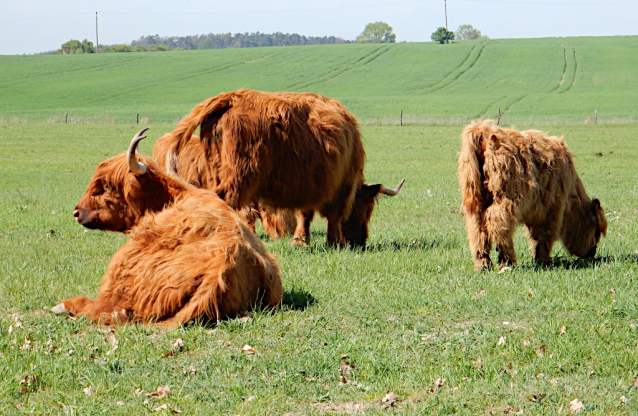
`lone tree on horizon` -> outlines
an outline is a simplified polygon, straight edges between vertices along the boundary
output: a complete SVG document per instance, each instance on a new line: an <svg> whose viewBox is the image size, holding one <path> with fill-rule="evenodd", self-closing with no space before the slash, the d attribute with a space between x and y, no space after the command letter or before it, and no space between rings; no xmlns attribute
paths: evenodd
<svg viewBox="0 0 638 416"><path fill-rule="evenodd" d="M455 38L458 40L467 40L484 38L484 39L489 37L481 35L481 31L468 24L463 24L465 25L460 25L455 33Z"/></svg>
<svg viewBox="0 0 638 416"><path fill-rule="evenodd" d="M396 43L396 36L393 32L393 28L386 23L380 21L376 22L367 24L364 30L356 39L357 43Z"/></svg>
<svg viewBox="0 0 638 416"><path fill-rule="evenodd" d="M431 39L434 41L436 41L442 44L447 43L449 43L450 40L454 40L455 37L454 32L446 30L446 28L444 27L439 27L433 34L432 32Z"/></svg>

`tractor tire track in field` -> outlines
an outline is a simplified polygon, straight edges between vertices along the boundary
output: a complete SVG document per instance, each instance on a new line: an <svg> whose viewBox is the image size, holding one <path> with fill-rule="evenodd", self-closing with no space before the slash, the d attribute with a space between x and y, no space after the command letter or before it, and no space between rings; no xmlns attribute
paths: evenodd
<svg viewBox="0 0 638 416"><path fill-rule="evenodd" d="M480 48L476 54L474 52L479 45L475 45L466 58L457 68L435 83L425 88L421 91L428 93L435 92L447 87L455 82L468 71L473 68L480 58L486 46L487 45L480 45ZM468 61L470 65L463 69L462 69ZM474 60L469 59L473 56L475 56Z"/></svg>
<svg viewBox="0 0 638 416"><path fill-rule="evenodd" d="M517 99L516 99L508 105L506 109L502 112L502 115L506 114L511 108L513 106L518 103L530 95L528 94L526 94Z"/></svg>
<svg viewBox="0 0 638 416"><path fill-rule="evenodd" d="M569 91L573 86L575 82L578 66L577 57L575 49L569 44L569 48L565 47L563 48L564 52L564 67L563 71L562 78L558 85L549 92L552 93L562 94ZM571 69L573 63L573 72Z"/></svg>
<svg viewBox="0 0 638 416"><path fill-rule="evenodd" d="M390 47L386 46L384 47L380 47L351 63L344 63L322 75L317 77L310 81L305 81L289 85L285 87L288 90L297 90L329 81L353 70L363 67L367 65L389 51Z"/></svg>
<svg viewBox="0 0 638 416"><path fill-rule="evenodd" d="M578 67L578 62L576 52L574 48L573 49L574 69L573 75L572 77L572 81L569 86L566 90L560 92L560 94L562 94L569 91L574 86L576 78Z"/></svg>
<svg viewBox="0 0 638 416"><path fill-rule="evenodd" d="M564 66L563 71L562 78L558 85L553 89L550 91L549 92L551 93L557 90L563 83L564 82L567 68L567 51L564 47L563 49L564 53ZM561 45L562 47L562 42Z"/></svg>
<svg viewBox="0 0 638 416"><path fill-rule="evenodd" d="M157 81L150 83L146 83L142 86L127 89L120 92L98 97L92 97L88 99L75 101L79 104L91 104L102 101L125 96L134 92L142 92L146 90L152 89L162 85L165 81ZM245 60L233 63L223 64L213 67L200 70L194 72L171 78L171 82L173 83L206 76L233 68L242 65L246 64ZM293 53L290 51L280 51L282 52L271 54L266 54L259 57L258 60L278 58L282 55ZM254 58L251 62L255 62Z"/></svg>
<svg viewBox="0 0 638 416"><path fill-rule="evenodd" d="M507 95L504 96L499 98L491 103L486 107L484 111L483 111L476 117L479 119L483 119L488 111L498 102L507 98Z"/></svg>
<svg viewBox="0 0 638 416"><path fill-rule="evenodd" d="M110 63L99 62L92 65L83 65L77 68L64 69L64 75L88 72L92 72L100 70L108 69L112 67L120 67L124 64L127 64L143 58L143 55L138 57L128 57L110 62ZM59 70L50 70L52 71L42 72L35 74L31 73L16 77L14 76L10 79L0 79L0 84L7 82L14 83L17 81L53 75L57 76L61 75Z"/></svg>
<svg viewBox="0 0 638 416"><path fill-rule="evenodd" d="M76 101L76 104L93 104L99 102L107 101L116 98L129 95L147 90L151 90L161 86L166 83L163 81L159 81L152 83L146 83L142 86L130 88L111 94L104 95L97 97L92 97L88 99ZM228 64L200 71L179 77L171 78L171 83L177 82L212 74L245 64L244 62L237 62Z"/></svg>

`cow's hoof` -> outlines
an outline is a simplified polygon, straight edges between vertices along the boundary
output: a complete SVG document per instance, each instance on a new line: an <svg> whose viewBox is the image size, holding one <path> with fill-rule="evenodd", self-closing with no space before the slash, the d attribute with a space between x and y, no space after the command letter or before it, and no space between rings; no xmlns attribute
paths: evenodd
<svg viewBox="0 0 638 416"><path fill-rule="evenodd" d="M307 247L307 242L305 238L295 237L294 237L291 242L291 244L292 246Z"/></svg>
<svg viewBox="0 0 638 416"><path fill-rule="evenodd" d="M65 307L63 302L51 308L51 311L56 314L61 315L59 314L64 314L68 312Z"/></svg>

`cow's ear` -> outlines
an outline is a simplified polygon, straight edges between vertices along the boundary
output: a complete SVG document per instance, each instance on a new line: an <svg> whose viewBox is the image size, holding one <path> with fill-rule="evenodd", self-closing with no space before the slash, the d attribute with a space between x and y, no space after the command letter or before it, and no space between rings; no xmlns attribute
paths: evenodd
<svg viewBox="0 0 638 416"><path fill-rule="evenodd" d="M497 135L493 133L493 134L490 135L490 139L491 143L494 148L499 148L500 144L500 141Z"/></svg>
<svg viewBox="0 0 638 416"><path fill-rule="evenodd" d="M590 209L593 214L596 214L598 210L599 208L600 210L601 206L599 199L598 200L597 198L592 201Z"/></svg>

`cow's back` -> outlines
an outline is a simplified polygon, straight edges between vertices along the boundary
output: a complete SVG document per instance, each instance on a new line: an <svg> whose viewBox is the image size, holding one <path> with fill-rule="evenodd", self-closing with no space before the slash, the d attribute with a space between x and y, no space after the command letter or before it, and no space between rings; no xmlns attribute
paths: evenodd
<svg viewBox="0 0 638 416"><path fill-rule="evenodd" d="M314 94L278 93L266 93L248 90L241 90L228 94L234 94L232 107L222 115L216 125L214 132L221 142L220 153L219 189L232 188L234 179L240 176L247 185L242 194L245 203L259 199L270 206L282 208L307 208L320 209L321 205L346 188L357 189L363 181L363 171L365 156L356 119L337 101Z"/></svg>
<svg viewBox="0 0 638 416"><path fill-rule="evenodd" d="M546 210L556 206L556 204L563 205L574 188L574 182L577 178L570 153L561 137L546 136L541 132L534 130L519 132L507 129L495 129L495 134L483 137L487 139L485 154L484 170L488 189L494 200L509 199L515 204L519 222L533 221L533 217L544 218Z"/></svg>

